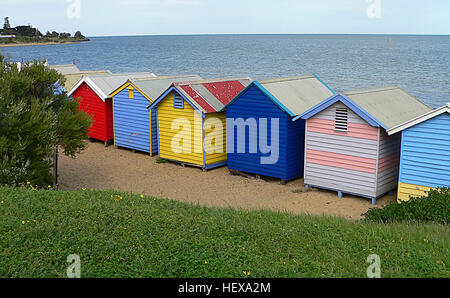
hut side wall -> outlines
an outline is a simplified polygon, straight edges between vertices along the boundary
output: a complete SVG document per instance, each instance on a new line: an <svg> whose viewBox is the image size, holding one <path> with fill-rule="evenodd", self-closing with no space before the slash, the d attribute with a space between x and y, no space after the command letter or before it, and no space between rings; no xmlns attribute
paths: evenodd
<svg viewBox="0 0 450 298"><path fill-rule="evenodd" d="M400 170L398 200L409 200L410 196L421 196L432 188L444 186L450 187L450 116L447 112L405 130L402 134L402 149Z"/></svg>
<svg viewBox="0 0 450 298"><path fill-rule="evenodd" d="M205 135L206 165L211 165L225 162L227 161L226 144L227 144L226 137L226 112L221 112L219 113L210 113L206 115L205 122L205 126L213 119L216 121L220 121L222 130L214 126L209 129L205 129ZM222 144L218 144L221 140ZM213 140L209 143L208 140Z"/></svg>
<svg viewBox="0 0 450 298"><path fill-rule="evenodd" d="M347 108L344 104L338 102L311 118L307 120L305 167L305 184L359 195L374 198L376 194L377 155L378 145L378 128L373 127L348 108L348 133L338 132L334 128L335 112L336 108Z"/></svg>
<svg viewBox="0 0 450 298"><path fill-rule="evenodd" d="M158 105L157 110L159 142L159 156L162 158L180 162L183 162L203 167L203 161L202 116L196 112L192 106L188 102L184 101L184 109L178 109L174 108L173 97L173 93L169 93ZM187 151L178 152L179 148L181 150L183 144L187 144ZM198 116L200 122L196 124L194 115ZM180 137L180 142L176 142L173 147L173 141Z"/></svg>
<svg viewBox="0 0 450 298"><path fill-rule="evenodd" d="M301 130L302 124L300 120L299 123L292 123L291 117L270 100L263 92L256 87L252 86L227 108L227 118L236 119L241 118L245 120L252 118L258 121L262 118L268 119L268 138L272 137L270 124L273 117L279 119L279 152L278 161L274 164L261 164L261 157L269 155L262 154L259 149L257 153L250 153L249 149L252 144L259 148L258 144L251 143L249 136L249 128L246 128L246 133L245 140L238 140L245 142L245 153L237 153L238 135L237 128L227 127L228 132L226 136L230 137L230 129L234 129L234 148L233 153L228 153L228 165L229 169L286 180L291 180L302 176L302 171L304 136L304 129ZM299 129L302 131L292 132L293 129ZM259 132L258 130L256 140L259 140ZM273 142L269 139L267 143L270 144ZM297 162L299 158L301 162Z"/></svg>
<svg viewBox="0 0 450 298"><path fill-rule="evenodd" d="M286 162L287 162L286 166L287 180L297 179L298 178L303 177L304 171L305 142L305 130L306 122L304 119L300 119L294 122L290 121L287 122L287 130L286 149L287 155Z"/></svg>
<svg viewBox="0 0 450 298"><path fill-rule="evenodd" d="M141 94L138 90L134 90L134 98L129 98L129 93L126 87L122 91L115 95L113 102L114 108L114 127L115 145L122 147L132 149L144 152L150 153L151 148L150 113L147 108L150 103L148 99ZM153 153L157 152L157 146L154 147ZM156 132L156 127L153 128Z"/></svg>
<svg viewBox="0 0 450 298"><path fill-rule="evenodd" d="M106 114L105 112L106 126L106 141L110 141L114 139L113 116L112 104L112 100L111 98L107 98L105 101L105 108Z"/></svg>
<svg viewBox="0 0 450 298"><path fill-rule="evenodd" d="M150 111L151 115L151 141L153 154L157 154L158 152L158 131L157 126L158 128L157 117L157 109L154 109Z"/></svg>
<svg viewBox="0 0 450 298"><path fill-rule="evenodd" d="M106 107L106 103L85 83L82 83L73 93L73 98L79 100L80 104L80 109L88 113L93 119L93 123L89 129L88 134L89 137L98 140L104 141L108 141L112 139L112 135L108 140L107 129L107 125L109 124L109 120L107 116L108 111Z"/></svg>
<svg viewBox="0 0 450 298"><path fill-rule="evenodd" d="M400 157L401 139L400 134L392 136L388 136L384 129L379 128L380 132L380 140L379 144L377 184L377 198L397 188Z"/></svg>

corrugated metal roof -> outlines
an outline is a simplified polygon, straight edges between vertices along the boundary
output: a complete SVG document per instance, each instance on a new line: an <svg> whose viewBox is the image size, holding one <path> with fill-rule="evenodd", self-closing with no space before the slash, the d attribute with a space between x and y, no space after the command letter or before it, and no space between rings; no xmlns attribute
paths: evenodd
<svg viewBox="0 0 450 298"><path fill-rule="evenodd" d="M361 108L363 109L378 121L388 130L407 121L419 116L432 110L432 109L414 97L410 95L399 87L394 86L392 87L360 90L343 93L344 95L350 99Z"/></svg>
<svg viewBox="0 0 450 298"><path fill-rule="evenodd" d="M149 72L141 72L139 73L127 73L125 74L121 73L109 75L95 76L91 76L87 77L107 96L113 91L128 80L136 78L146 78L157 77L153 73Z"/></svg>
<svg viewBox="0 0 450 298"><path fill-rule="evenodd" d="M65 90L70 90L82 77L92 75L106 75L110 74L110 72L106 70L99 70L95 71L82 71L78 73L74 73L63 75L66 79L66 83L64 84Z"/></svg>
<svg viewBox="0 0 450 298"><path fill-rule="evenodd" d="M203 79L198 75L189 74L187 75L167 76L145 79L135 79L131 80L131 84L132 83L149 97L150 99L155 100L166 90L174 83L197 81Z"/></svg>
<svg viewBox="0 0 450 298"><path fill-rule="evenodd" d="M201 111L205 113L209 113L218 112L236 96L251 83L252 79L248 78L224 79L206 80L184 83L175 83L174 86L187 98Z"/></svg>
<svg viewBox="0 0 450 298"><path fill-rule="evenodd" d="M295 116L299 115L318 104L322 101L328 98L334 94L327 86L314 75L307 75L303 76L298 76L260 81L258 83L262 86L286 108Z"/></svg>
<svg viewBox="0 0 450 298"><path fill-rule="evenodd" d="M430 111L417 117L413 118L390 129L386 132L390 135L397 133L404 130L421 123L444 113L449 113L450 115L450 103L447 103L447 104L439 108Z"/></svg>
<svg viewBox="0 0 450 298"><path fill-rule="evenodd" d="M121 73L104 75L88 76L83 77L68 93L69 97L82 83L87 83L96 93L103 100L110 97L108 96L119 87L129 80L136 78L152 78L157 76L150 72L139 72L137 73L127 73L125 74Z"/></svg>
<svg viewBox="0 0 450 298"><path fill-rule="evenodd" d="M48 67L55 70L64 75L69 74L75 73L79 73L80 71L76 65L74 64L62 64L60 65L48 65Z"/></svg>

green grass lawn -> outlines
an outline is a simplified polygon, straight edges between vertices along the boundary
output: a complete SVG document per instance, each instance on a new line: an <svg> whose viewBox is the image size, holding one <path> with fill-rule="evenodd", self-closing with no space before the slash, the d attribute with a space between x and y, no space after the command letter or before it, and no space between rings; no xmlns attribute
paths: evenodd
<svg viewBox="0 0 450 298"><path fill-rule="evenodd" d="M68 264L66 260L69 254L78 254L81 258L81 277L316 277L365 277L368 264L365 259L371 254L378 254L381 258L381 277L450 277L449 258L449 235L447 226L430 224L384 224L351 222L341 218L301 216L265 211L241 211L200 207L163 199L157 199L116 192L92 191L71 192L65 191L33 191L27 188L10 188L0 187L0 277L65 277Z"/></svg>

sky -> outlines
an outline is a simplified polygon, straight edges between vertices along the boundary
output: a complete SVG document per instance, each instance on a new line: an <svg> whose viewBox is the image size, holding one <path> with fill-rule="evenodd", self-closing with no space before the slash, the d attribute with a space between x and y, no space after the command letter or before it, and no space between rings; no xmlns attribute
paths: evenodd
<svg viewBox="0 0 450 298"><path fill-rule="evenodd" d="M450 35L450 0L0 0L0 18L9 17L12 26L31 24L45 34L46 30L73 33L79 29L85 36L160 35L195 34L437 34Z"/></svg>

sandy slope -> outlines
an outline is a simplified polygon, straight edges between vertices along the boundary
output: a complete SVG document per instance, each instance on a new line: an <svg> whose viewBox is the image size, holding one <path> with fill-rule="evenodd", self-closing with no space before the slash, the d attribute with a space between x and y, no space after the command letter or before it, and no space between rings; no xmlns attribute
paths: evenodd
<svg viewBox="0 0 450 298"><path fill-rule="evenodd" d="M59 184L61 189L78 190L83 188L106 189L112 189L173 199L181 201L210 206L229 207L247 209L266 209L291 212L297 214L307 213L317 215L324 214L341 216L351 219L360 219L360 215L372 207L370 200L347 195L340 200L335 192L314 190L305 193L302 179L293 181L284 186L276 180L265 181L230 175L226 167L204 172L197 168L183 167L179 165L170 163L160 164L156 163L157 157L151 157L145 154L133 152L121 149L116 149L112 146L105 148L102 143L89 143L88 148L75 159L61 155L59 165L60 177ZM379 206L393 200L394 196L386 196L378 201Z"/></svg>

